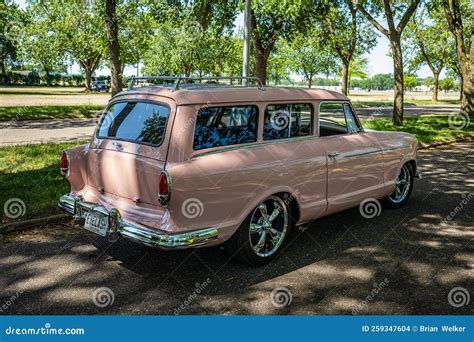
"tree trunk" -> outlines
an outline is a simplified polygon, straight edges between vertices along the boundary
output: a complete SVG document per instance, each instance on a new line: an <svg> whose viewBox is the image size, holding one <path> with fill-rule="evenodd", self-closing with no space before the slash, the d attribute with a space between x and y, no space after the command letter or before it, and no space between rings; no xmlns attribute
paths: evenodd
<svg viewBox="0 0 474 342"><path fill-rule="evenodd" d="M111 77L111 95L114 96L118 93L122 91L122 70L120 56L120 46L118 36L118 24L116 16L116 0L105 0L106 12L106 19L105 23L107 32L107 42L109 54L110 61Z"/></svg>
<svg viewBox="0 0 474 342"><path fill-rule="evenodd" d="M437 102L438 100L438 95L439 77L439 73L433 73L434 79L433 92L432 97L432 101Z"/></svg>
<svg viewBox="0 0 474 342"><path fill-rule="evenodd" d="M467 113L468 115L473 116L474 114L474 66L468 64L466 73L467 77L463 77L462 94L461 110ZM474 50L474 48L470 49Z"/></svg>
<svg viewBox="0 0 474 342"><path fill-rule="evenodd" d="M349 61L345 60L342 60L342 94L346 96L348 95L348 86L349 68Z"/></svg>
<svg viewBox="0 0 474 342"><path fill-rule="evenodd" d="M91 87L93 71L91 67L86 67L85 69L84 67L85 77L85 83L86 91L91 91Z"/></svg>
<svg viewBox="0 0 474 342"><path fill-rule="evenodd" d="M313 75L310 75L308 78L308 85L310 89L312 87L312 83Z"/></svg>
<svg viewBox="0 0 474 342"><path fill-rule="evenodd" d="M394 66L394 97L393 120L393 125L403 125L403 117L404 87L403 62L402 53L400 39L400 35L397 36L392 36L390 40L391 44Z"/></svg>
<svg viewBox="0 0 474 342"><path fill-rule="evenodd" d="M462 103L464 99L463 82L463 77L461 73L460 78L460 85L459 83L460 91L460 95L459 99L461 103Z"/></svg>
<svg viewBox="0 0 474 342"><path fill-rule="evenodd" d="M255 43L254 45L255 55L255 69L254 71L255 77L259 78L262 83L262 85L266 85L267 77L267 67L268 57L266 53L265 49L255 47Z"/></svg>
<svg viewBox="0 0 474 342"><path fill-rule="evenodd" d="M4 84L8 83L6 81L7 78L6 75L6 71L5 64L3 60L3 58L0 63L2 74L1 82Z"/></svg>

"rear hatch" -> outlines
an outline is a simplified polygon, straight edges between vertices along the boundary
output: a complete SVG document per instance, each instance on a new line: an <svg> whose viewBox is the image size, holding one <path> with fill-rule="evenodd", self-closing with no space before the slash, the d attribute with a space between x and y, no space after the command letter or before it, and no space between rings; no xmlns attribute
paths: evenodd
<svg viewBox="0 0 474 342"><path fill-rule="evenodd" d="M109 194L139 202L158 205L159 176L165 167L169 133L168 120L171 110L170 105L142 100L120 100L109 105L96 131L94 141L88 155L88 184L103 194Z"/></svg>

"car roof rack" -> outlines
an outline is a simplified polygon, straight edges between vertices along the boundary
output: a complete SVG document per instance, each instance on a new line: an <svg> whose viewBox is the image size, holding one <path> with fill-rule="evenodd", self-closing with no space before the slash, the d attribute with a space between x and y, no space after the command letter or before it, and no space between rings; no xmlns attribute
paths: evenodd
<svg viewBox="0 0 474 342"><path fill-rule="evenodd" d="M133 76L128 79L128 90L132 90L137 87L134 86L142 82L146 82L147 86L169 88L173 91L176 91L183 88L188 89L216 88L229 87L256 87L261 90L265 90L265 87L259 78L255 77L231 76L207 77L196 77L174 76L143 76L137 77ZM235 81L241 81L242 84L229 84L219 83L222 81ZM250 85L251 82L255 85Z"/></svg>

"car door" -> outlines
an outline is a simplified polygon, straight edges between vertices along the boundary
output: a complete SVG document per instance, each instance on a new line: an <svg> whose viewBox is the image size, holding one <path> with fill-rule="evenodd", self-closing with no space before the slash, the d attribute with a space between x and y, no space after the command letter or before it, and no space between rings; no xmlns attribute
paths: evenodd
<svg viewBox="0 0 474 342"><path fill-rule="evenodd" d="M319 107L318 118L320 139L326 152L327 160L328 184L327 188L328 214L336 212L357 205L365 199L370 198L377 198L383 195L384 182L383 177L383 152L379 143L368 133L364 132L350 104L346 102L322 102Z"/></svg>

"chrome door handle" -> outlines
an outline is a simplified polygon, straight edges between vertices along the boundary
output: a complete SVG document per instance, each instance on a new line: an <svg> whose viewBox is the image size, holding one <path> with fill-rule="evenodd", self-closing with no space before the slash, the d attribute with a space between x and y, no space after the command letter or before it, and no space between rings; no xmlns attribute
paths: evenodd
<svg viewBox="0 0 474 342"><path fill-rule="evenodd" d="M333 153L329 153L328 156L330 158L334 159L341 154L338 152L331 152Z"/></svg>

